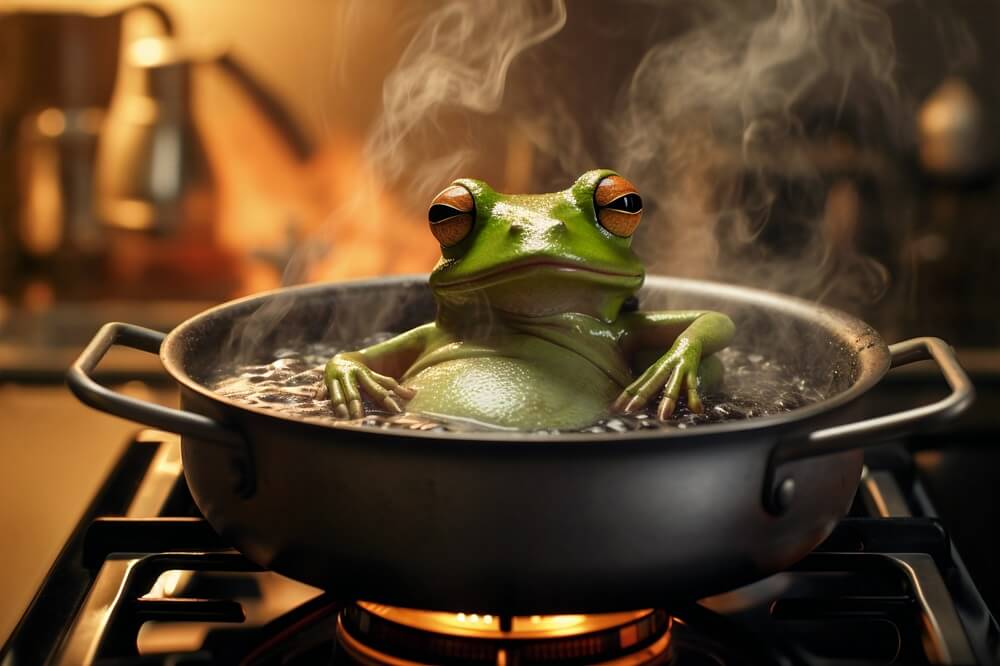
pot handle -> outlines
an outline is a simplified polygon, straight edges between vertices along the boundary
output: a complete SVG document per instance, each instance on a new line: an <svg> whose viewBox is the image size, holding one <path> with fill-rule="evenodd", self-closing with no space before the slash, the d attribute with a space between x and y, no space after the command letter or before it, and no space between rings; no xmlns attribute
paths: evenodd
<svg viewBox="0 0 1000 666"><path fill-rule="evenodd" d="M154 404L119 394L97 383L90 375L112 346L116 344L142 351L157 354L166 335L161 332L125 323L113 322L104 325L70 368L67 374L68 386L80 401L94 408L107 413L167 431L224 444L243 446L243 438L239 433L206 416Z"/></svg>
<svg viewBox="0 0 1000 666"><path fill-rule="evenodd" d="M910 431L918 424L922 427L935 426L956 417L972 403L975 393L973 385L958 361L953 348L941 339L933 337L920 337L889 345L892 368L923 360L934 359L951 390L950 394L937 402L896 413L823 429L810 433L807 438L781 443L774 452L773 465L814 457L874 444Z"/></svg>

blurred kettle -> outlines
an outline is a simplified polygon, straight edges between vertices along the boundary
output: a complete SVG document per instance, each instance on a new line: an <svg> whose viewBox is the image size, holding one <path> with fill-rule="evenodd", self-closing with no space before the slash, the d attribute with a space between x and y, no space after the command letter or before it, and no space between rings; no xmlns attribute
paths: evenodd
<svg viewBox="0 0 1000 666"><path fill-rule="evenodd" d="M24 10L0 14L0 155L11 156L0 161L0 286L16 286L30 272L67 272L75 261L88 261L101 253L101 231L92 214L93 167L100 130L118 77L123 18L135 10L144 10L155 16L163 34L172 34L173 24L165 10L153 2L143 2L111 12ZM62 283L75 284L70 276Z"/></svg>
<svg viewBox="0 0 1000 666"><path fill-rule="evenodd" d="M117 77L123 18L135 10L146 10L156 16L164 34L173 34L173 22L164 9L153 2L141 2L110 13L99 14L63 11L21 11L0 14L0 117L17 117L46 108L106 108L110 101Z"/></svg>
<svg viewBox="0 0 1000 666"><path fill-rule="evenodd" d="M163 236L180 234L208 241L215 219L215 182L193 114L191 102L191 75L196 66L216 67L233 79L275 128L298 159L305 161L314 152L311 141L272 94L251 75L232 55L227 53L207 60L196 60L179 53L169 38L149 37L135 41L129 48L128 63L143 74L141 89L119 96L109 113L100 145L98 161L98 212L103 222L109 226Z"/></svg>

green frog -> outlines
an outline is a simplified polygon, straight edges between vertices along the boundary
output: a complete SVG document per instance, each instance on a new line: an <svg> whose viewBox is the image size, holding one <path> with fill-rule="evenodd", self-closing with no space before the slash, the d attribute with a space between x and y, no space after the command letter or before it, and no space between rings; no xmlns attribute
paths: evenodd
<svg viewBox="0 0 1000 666"><path fill-rule="evenodd" d="M427 213L431 232L440 244L442 255L429 280L437 305L436 320L358 351L338 353L325 366L325 385L336 417L355 420L364 416L362 393L388 411L419 413L435 418L470 421L486 427L523 430L583 428L612 413L636 413L658 397L657 418L669 420L682 396L691 411L703 411L700 394L720 384L724 369L714 354L730 343L735 327L727 315L709 311L642 311L628 305L644 280L644 266L631 248L632 237L642 217L642 199L633 184L612 170L600 169L584 173L565 191L541 195L501 194L480 180L458 179L434 198Z"/></svg>

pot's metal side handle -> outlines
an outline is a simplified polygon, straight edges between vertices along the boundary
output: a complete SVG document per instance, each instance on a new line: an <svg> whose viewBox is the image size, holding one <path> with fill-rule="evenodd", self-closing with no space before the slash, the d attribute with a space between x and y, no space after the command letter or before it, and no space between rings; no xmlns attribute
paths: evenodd
<svg viewBox="0 0 1000 666"><path fill-rule="evenodd" d="M104 325L70 368L67 375L67 383L74 394L85 404L110 414L168 431L201 439L244 448L244 440L239 433L206 416L154 404L119 394L97 383L90 375L112 346L119 345L151 353L157 354L166 334L130 324L114 322Z"/></svg>
<svg viewBox="0 0 1000 666"><path fill-rule="evenodd" d="M923 428L936 426L961 414L974 400L975 392L971 381L959 363L953 348L940 338L920 337L897 343L889 347L893 368L919 361L934 359L951 390L948 396L936 402L896 413L815 431L803 440L780 444L775 453L775 460L777 464L880 443L887 439L910 432L918 425Z"/></svg>
<svg viewBox="0 0 1000 666"><path fill-rule="evenodd" d="M788 510L795 496L795 478L780 472L780 466L785 463L878 444L888 439L910 432L917 426L932 427L956 417L972 403L975 393L972 383L958 361L952 348L943 339L921 336L889 346L892 368L923 360L935 360L951 390L948 396L936 402L896 413L816 431L804 437L779 442L772 452L764 479L763 502L765 510L778 517Z"/></svg>

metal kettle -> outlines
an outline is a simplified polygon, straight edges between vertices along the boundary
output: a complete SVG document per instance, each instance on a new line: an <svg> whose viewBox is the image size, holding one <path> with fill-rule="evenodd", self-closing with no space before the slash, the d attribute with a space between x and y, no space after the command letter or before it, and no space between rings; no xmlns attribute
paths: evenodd
<svg viewBox="0 0 1000 666"><path fill-rule="evenodd" d="M63 11L18 11L0 15L0 117L9 118L45 108L107 108L117 79L123 18L136 10L146 10L156 16L164 34L173 34L173 21L164 9L153 2L142 2L114 12L99 14Z"/></svg>
<svg viewBox="0 0 1000 666"><path fill-rule="evenodd" d="M153 14L163 34L172 34L172 18L157 4L146 2L105 13L29 10L0 13L0 155L11 156L0 161L0 287L16 293L22 284L37 275L67 284L75 283L73 272L100 260L102 231L93 214L94 161L102 127L118 78L123 19L137 9Z"/></svg>
<svg viewBox="0 0 1000 666"><path fill-rule="evenodd" d="M109 113L101 141L98 160L98 215L109 226L161 236L207 236L213 223L215 183L191 106L191 79L196 67L215 67L229 75L270 121L298 159L305 161L314 151L311 141L272 94L251 75L231 54L226 53L207 60L197 60L180 53L169 38L149 37L135 41L129 48L128 63L142 73L142 88L118 98Z"/></svg>

